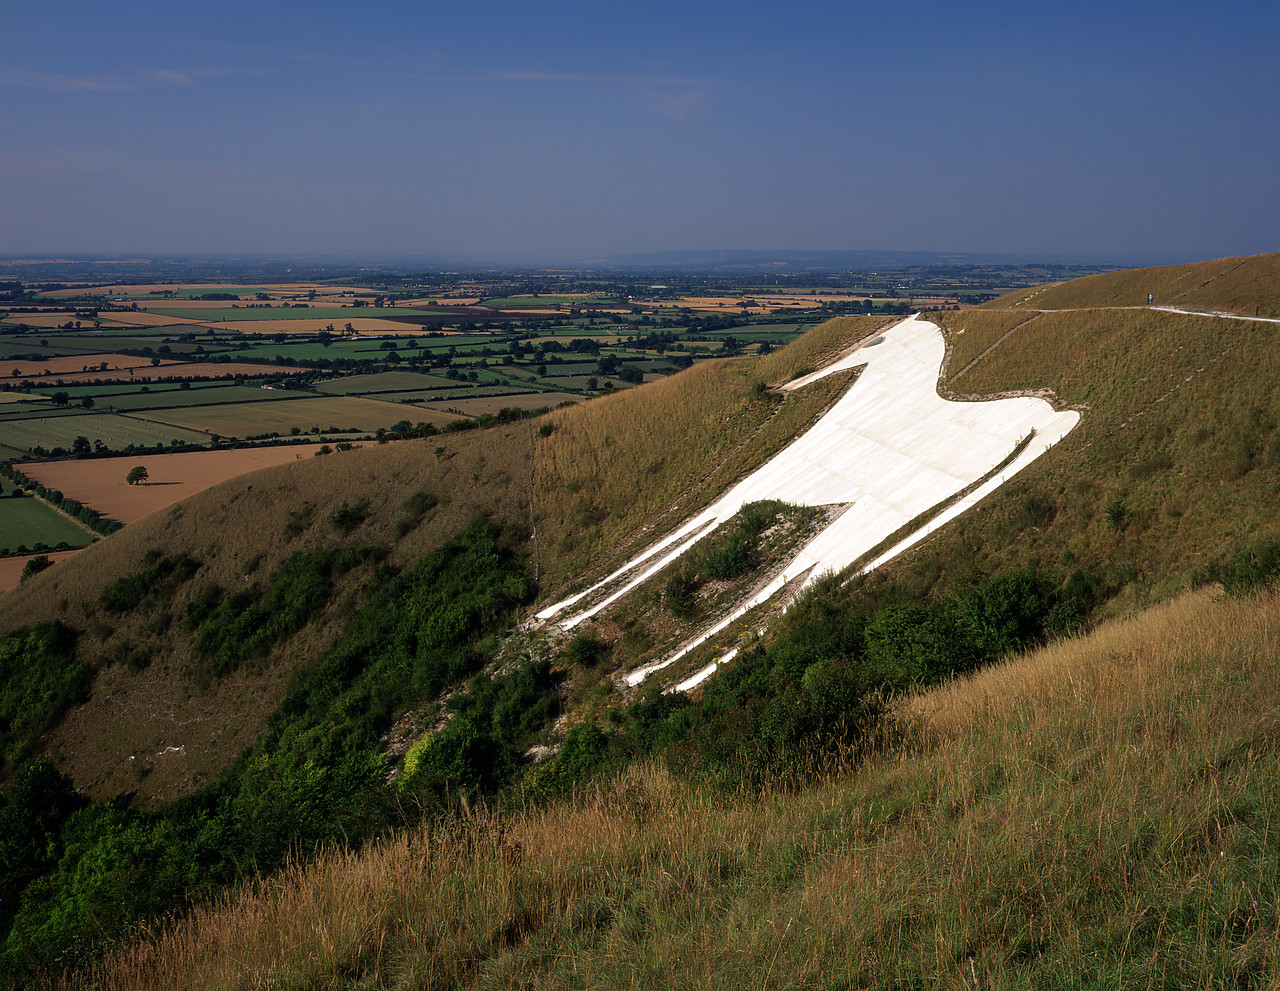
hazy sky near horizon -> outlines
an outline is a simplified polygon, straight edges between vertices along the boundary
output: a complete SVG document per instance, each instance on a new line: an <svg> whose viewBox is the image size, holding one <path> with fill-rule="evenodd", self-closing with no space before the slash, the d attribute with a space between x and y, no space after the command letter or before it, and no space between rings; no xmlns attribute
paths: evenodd
<svg viewBox="0 0 1280 991"><path fill-rule="evenodd" d="M500 262L567 263L631 252L705 248L955 250L1158 260L1202 258L1280 250L1280 3L1242 0L1220 5L1085 0L1075 4L913 2L675 3L482 2L470 5L229 2L193 5L134 0L113 4L7 2L0 67L0 255L232 253L430 255Z"/></svg>

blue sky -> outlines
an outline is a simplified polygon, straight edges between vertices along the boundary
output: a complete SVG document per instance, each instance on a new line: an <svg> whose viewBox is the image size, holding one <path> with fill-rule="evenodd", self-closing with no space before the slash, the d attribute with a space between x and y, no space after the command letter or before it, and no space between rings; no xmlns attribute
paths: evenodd
<svg viewBox="0 0 1280 991"><path fill-rule="evenodd" d="M1280 250L1280 4L1247 0L1215 6L1183 3L699 3L616 4L479 2L469 5L233 2L195 6L127 0L119 4L6 2L0 68L0 254L112 253L406 254L559 265L630 252L704 248L946 250L1167 260Z"/></svg>

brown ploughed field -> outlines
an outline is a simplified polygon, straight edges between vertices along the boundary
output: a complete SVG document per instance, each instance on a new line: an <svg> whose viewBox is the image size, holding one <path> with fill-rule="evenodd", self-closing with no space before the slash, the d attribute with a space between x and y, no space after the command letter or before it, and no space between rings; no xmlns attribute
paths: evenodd
<svg viewBox="0 0 1280 991"><path fill-rule="evenodd" d="M60 489L65 496L80 501L110 518L127 524L231 478L259 469L313 457L322 444L286 445L240 449L115 457L23 464L23 473L52 489ZM146 466L149 477L144 483L129 486L125 480L132 467Z"/></svg>

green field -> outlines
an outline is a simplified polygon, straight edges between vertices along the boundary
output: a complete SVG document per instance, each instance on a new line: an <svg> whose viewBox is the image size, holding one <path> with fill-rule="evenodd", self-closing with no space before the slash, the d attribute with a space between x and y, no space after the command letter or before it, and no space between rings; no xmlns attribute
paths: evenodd
<svg viewBox="0 0 1280 991"><path fill-rule="evenodd" d="M32 548L39 544L55 547L63 542L72 548L88 545L94 538L91 534L54 510L42 501L33 497L12 497L10 488L6 486L0 502L0 551L14 552L20 545Z"/></svg>
<svg viewBox="0 0 1280 991"><path fill-rule="evenodd" d="M309 395L297 390L280 390L264 391L261 387L246 385L240 386L221 384L211 388L200 389L153 391L105 398L97 404L101 408L118 412L195 407L237 403L251 403L296 401Z"/></svg>
<svg viewBox="0 0 1280 991"><path fill-rule="evenodd" d="M455 383L441 376L409 372L394 371L346 376L342 378L321 382L315 385L316 390L327 394L340 395L363 395L418 390L441 387L450 388Z"/></svg>
<svg viewBox="0 0 1280 991"><path fill-rule="evenodd" d="M79 407L72 406L64 407L57 407L48 402L13 402L0 406L0 422L57 417L85 415L86 411Z"/></svg>
<svg viewBox="0 0 1280 991"><path fill-rule="evenodd" d="M165 410L151 414L152 418L189 430L220 434L227 437L245 437L271 433L288 433L295 427L306 433L316 426L321 430L353 428L370 433L380 427L388 428L403 419L414 420L397 404L347 396L304 398L285 402L269 401Z"/></svg>
<svg viewBox="0 0 1280 991"><path fill-rule="evenodd" d="M226 348L228 344L227 337L233 333L231 344L244 338L239 332L228 332L221 338L205 336L193 341L181 341L176 337L199 330L203 335L205 328L192 328L188 325L176 325L157 329L157 333L149 334L138 328L121 328L103 331L101 335L87 336L81 333L54 331L37 336L30 334L0 336L0 360L9 357L30 355L37 359L67 355L87 355L125 351L150 352L167 345L174 354L192 354L202 348L207 351Z"/></svg>
<svg viewBox="0 0 1280 991"><path fill-rule="evenodd" d="M773 344L785 343L797 338L814 325L780 324L762 324L745 327L740 327L719 331L710 331L697 336L708 339L722 339L726 337L733 337L739 341L750 342L768 341Z"/></svg>
<svg viewBox="0 0 1280 991"><path fill-rule="evenodd" d="M38 446L50 451L58 447L69 450L77 436L83 436L92 441L99 440L115 451L131 445L148 446L180 440L192 444L206 443L209 439L207 435L162 424L146 422L126 415L94 412L77 415L50 416L0 422L0 444L20 452L32 451Z"/></svg>
<svg viewBox="0 0 1280 991"><path fill-rule="evenodd" d="M0 502L0 554L16 553L19 547L35 548L38 543L52 548L62 544L68 545L64 549L83 546L93 542L93 535L83 528L78 526L40 499L30 496L14 497L14 489L6 483Z"/></svg>
<svg viewBox="0 0 1280 991"><path fill-rule="evenodd" d="M250 359L272 359L280 357L286 360L311 360L346 358L370 358L384 355L377 340L361 340L352 342L334 342L326 346L318 342L256 344L245 348L223 349L217 353L229 355L233 360ZM412 350L406 351L402 348L399 352L413 354Z"/></svg>
<svg viewBox="0 0 1280 991"><path fill-rule="evenodd" d="M36 360L64 355L101 353L104 348L88 348L70 345L62 346L54 343L54 338L51 333L43 338L28 337L24 335L0 337L0 359L30 355ZM43 339L48 339L51 345L45 346L39 342Z"/></svg>
<svg viewBox="0 0 1280 991"><path fill-rule="evenodd" d="M29 394L31 398L51 395L56 392L64 392L74 401L86 395L95 398L139 394L152 394L168 392L185 391L179 382L165 382L161 383L130 383L98 385L70 384L62 387L46 386L31 390ZM189 383L190 391L223 388L228 387L224 381L212 380L196 380ZM27 394L19 393L4 394L27 399Z"/></svg>

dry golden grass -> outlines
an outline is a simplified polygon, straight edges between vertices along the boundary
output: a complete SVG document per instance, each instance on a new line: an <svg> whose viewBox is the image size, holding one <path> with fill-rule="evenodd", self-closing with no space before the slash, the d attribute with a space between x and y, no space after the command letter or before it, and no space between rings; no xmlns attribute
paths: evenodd
<svg viewBox="0 0 1280 991"><path fill-rule="evenodd" d="M1206 589L1081 639L1054 646L904 703L905 746L800 789L726 797L643 765L554 807L503 816L482 811L422 827L356 855L338 851L222 898L111 959L93 975L93 986L108 991L233 988L876 987L1280 987L1280 725L1274 688L1280 681L1280 600L1225 602Z"/></svg>
<svg viewBox="0 0 1280 991"><path fill-rule="evenodd" d="M1147 294L1155 295L1155 304L1208 309L1220 309L1247 315L1280 316L1280 257L1279 253L1228 258L1182 265L1104 273L1028 290L1020 290L984 305L984 308L998 309L1010 307L1052 309L1091 307L1134 307L1147 305Z"/></svg>
<svg viewBox="0 0 1280 991"><path fill-rule="evenodd" d="M1021 311L988 311L972 309L957 313L929 315L943 326L948 348L947 359L940 377L949 385L955 383L968 367L989 349L998 346L1018 329L1037 318L1038 314Z"/></svg>

